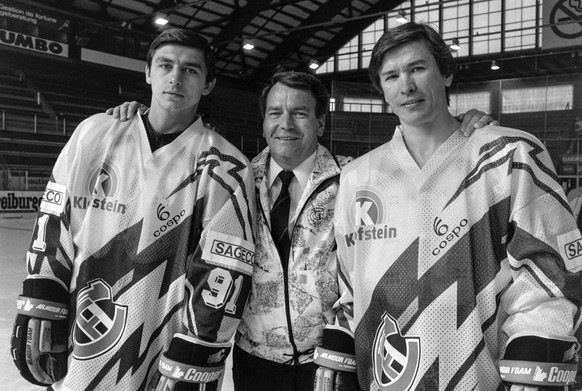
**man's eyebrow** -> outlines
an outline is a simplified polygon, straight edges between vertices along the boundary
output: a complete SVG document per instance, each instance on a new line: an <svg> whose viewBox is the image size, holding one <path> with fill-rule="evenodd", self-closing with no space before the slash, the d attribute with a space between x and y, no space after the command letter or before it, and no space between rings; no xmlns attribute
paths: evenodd
<svg viewBox="0 0 582 391"><path fill-rule="evenodd" d="M170 58L162 56L160 56L154 59L155 62L172 62L174 61Z"/></svg>
<svg viewBox="0 0 582 391"><path fill-rule="evenodd" d="M411 68L420 65L425 65L429 62L425 59L418 59L405 64L405 68ZM396 72L396 68L390 68L386 70L381 72L380 71L380 75L385 75L390 74Z"/></svg>
<svg viewBox="0 0 582 391"><path fill-rule="evenodd" d="M409 67L412 67L416 65L424 65L428 63L428 61L424 59L420 59L413 61L406 65Z"/></svg>
<svg viewBox="0 0 582 391"><path fill-rule="evenodd" d="M196 62L187 62L183 64L183 66L195 68L202 70L204 68L203 67L200 63ZM161 56L157 58L156 58L155 62L159 62L157 63L164 62L172 63L176 62L172 59L168 57Z"/></svg>
<svg viewBox="0 0 582 391"><path fill-rule="evenodd" d="M310 105L306 104L299 104L301 105L292 106L291 109L294 110L310 110ZM271 104L273 105L268 105L266 106L266 110L280 109L283 106L280 104Z"/></svg>

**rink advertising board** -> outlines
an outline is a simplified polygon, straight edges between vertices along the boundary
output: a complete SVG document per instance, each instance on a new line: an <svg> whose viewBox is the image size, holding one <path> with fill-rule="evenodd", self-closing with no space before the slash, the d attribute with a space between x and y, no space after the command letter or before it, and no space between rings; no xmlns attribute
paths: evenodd
<svg viewBox="0 0 582 391"><path fill-rule="evenodd" d="M0 0L0 44L10 46L21 49L34 51L57 56L68 57L68 37L70 29L70 20L61 17L55 14L38 8L27 6L11 0Z"/></svg>
<svg viewBox="0 0 582 391"><path fill-rule="evenodd" d="M17 212L20 213L24 212L33 213L38 212L44 192L42 191L0 191L0 213L13 213Z"/></svg>

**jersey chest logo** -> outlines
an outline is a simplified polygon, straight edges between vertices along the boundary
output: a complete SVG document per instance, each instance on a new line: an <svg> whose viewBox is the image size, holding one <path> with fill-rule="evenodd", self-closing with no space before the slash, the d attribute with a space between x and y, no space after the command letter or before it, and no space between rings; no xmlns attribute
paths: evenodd
<svg viewBox="0 0 582 391"><path fill-rule="evenodd" d="M77 313L75 327L73 335L74 342L73 355L76 359L85 360L97 357L107 352L119 342L125 329L127 318L127 306L119 305L112 300L111 287L102 280L98 279L91 282L78 293L77 300Z"/></svg>
<svg viewBox="0 0 582 391"><path fill-rule="evenodd" d="M364 186L356 191L352 213L352 220L355 226L381 224L385 219L385 203L381 194L383 194L377 189L370 186Z"/></svg>
<svg viewBox="0 0 582 391"><path fill-rule="evenodd" d="M377 329L374 340L372 352L372 366L374 378L381 391L403 391L410 390L418 371L420 359L420 337L403 337L400 332L396 320L384 312L382 318L382 322Z"/></svg>

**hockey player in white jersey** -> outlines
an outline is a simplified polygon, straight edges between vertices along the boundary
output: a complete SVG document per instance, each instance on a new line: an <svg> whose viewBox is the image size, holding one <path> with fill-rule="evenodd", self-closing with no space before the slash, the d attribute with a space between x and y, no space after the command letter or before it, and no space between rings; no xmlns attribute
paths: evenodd
<svg viewBox="0 0 582 391"><path fill-rule="evenodd" d="M240 320L249 293L254 259L254 230L255 209L254 182L248 160L234 147L216 133L204 128L197 110L201 97L210 93L215 83L215 61L212 49L206 40L194 32L180 29L171 29L163 32L153 41L147 56L146 80L153 88L150 111L122 123L105 114L92 116L80 124L59 156L43 198L27 257L28 276L24 282L11 342L14 360L23 377L34 384L49 385L55 390L219 390L232 338Z"/></svg>
<svg viewBox="0 0 582 391"><path fill-rule="evenodd" d="M370 64L370 77L401 122L391 141L347 165L341 173L335 223L341 296L337 307L355 338L355 358L360 390L530 390L569 386L574 382L579 344L574 336L582 294L579 272L582 268L582 240L548 154L541 143L529 133L490 125L469 138L459 136L459 123L448 111L448 90L453 78L455 63L446 44L435 30L425 25L409 23L386 32L374 47ZM354 359L347 348L336 349L329 344L316 352L316 363L336 371L348 370ZM338 334L336 327L327 331Z"/></svg>

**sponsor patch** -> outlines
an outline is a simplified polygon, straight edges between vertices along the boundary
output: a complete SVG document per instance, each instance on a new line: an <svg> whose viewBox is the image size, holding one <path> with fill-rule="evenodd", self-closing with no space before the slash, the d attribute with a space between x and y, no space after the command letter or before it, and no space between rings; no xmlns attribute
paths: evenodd
<svg viewBox="0 0 582 391"><path fill-rule="evenodd" d="M42 200L40 206L40 211L44 213L51 214L58 216L63 212L66 201L66 186L53 182L48 182L47 186L43 195Z"/></svg>
<svg viewBox="0 0 582 391"><path fill-rule="evenodd" d="M558 242L560 254L564 260L566 268L570 271L575 272L582 269L582 238L578 230L574 230L565 234L558 236L557 240Z"/></svg>
<svg viewBox="0 0 582 391"><path fill-rule="evenodd" d="M378 189L372 186L359 186L352 201L352 205L350 210L351 220L355 226L364 226L380 224L385 221L386 209L386 204L382 192Z"/></svg>
<svg viewBox="0 0 582 391"><path fill-rule="evenodd" d="M210 231L206 239L206 244L202 256L207 263L219 266L227 269L234 270L248 275L252 274L254 259L254 244L241 238L214 231Z"/></svg>

